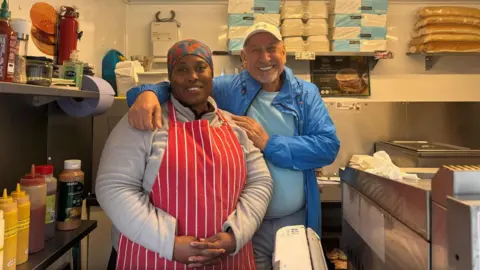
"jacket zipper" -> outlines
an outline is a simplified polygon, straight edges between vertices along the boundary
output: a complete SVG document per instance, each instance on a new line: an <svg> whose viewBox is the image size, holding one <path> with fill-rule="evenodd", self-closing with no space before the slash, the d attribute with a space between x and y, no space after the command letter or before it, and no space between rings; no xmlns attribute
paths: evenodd
<svg viewBox="0 0 480 270"><path fill-rule="evenodd" d="M261 88L257 90L257 92L254 97L251 101L244 113L244 116L246 116L248 112L248 111L250 108L253 102L256 98L260 92L262 88Z"/></svg>
<svg viewBox="0 0 480 270"><path fill-rule="evenodd" d="M281 103L277 103L276 105L278 105L291 112L292 114L295 118L296 126L298 131L298 135L301 135L302 132L300 128L299 120L299 116L296 111L292 109Z"/></svg>

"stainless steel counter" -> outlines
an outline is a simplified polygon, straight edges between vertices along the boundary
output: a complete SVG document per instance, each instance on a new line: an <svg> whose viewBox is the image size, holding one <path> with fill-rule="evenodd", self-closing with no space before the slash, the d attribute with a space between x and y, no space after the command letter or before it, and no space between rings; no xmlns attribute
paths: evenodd
<svg viewBox="0 0 480 270"><path fill-rule="evenodd" d="M343 222L341 246L355 269L381 270L388 269L429 269L430 261L430 243L410 228L384 210L357 190L344 182L342 184L344 221Z"/></svg>
<svg viewBox="0 0 480 270"><path fill-rule="evenodd" d="M448 246L448 269L480 269L480 195L468 195L464 196L457 196L454 198L449 196L447 199L447 224Z"/></svg>
<svg viewBox="0 0 480 270"><path fill-rule="evenodd" d="M417 233L422 236L425 240L430 241L430 196L431 180L425 179L417 181L397 181L388 179L359 170L348 167L340 173L342 181L359 191L363 195L383 209L393 217L400 221ZM426 175L419 175L427 178L433 176L427 173Z"/></svg>

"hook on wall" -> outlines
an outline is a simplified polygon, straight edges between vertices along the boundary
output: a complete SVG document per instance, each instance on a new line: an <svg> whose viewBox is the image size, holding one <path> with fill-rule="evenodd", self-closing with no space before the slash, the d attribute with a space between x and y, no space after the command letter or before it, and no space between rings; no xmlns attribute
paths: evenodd
<svg viewBox="0 0 480 270"><path fill-rule="evenodd" d="M155 14L156 22L176 22L177 26L178 27L182 26L181 25L179 21L175 19L176 15L175 11L171 10L170 11L170 18L160 18L161 11L159 11Z"/></svg>

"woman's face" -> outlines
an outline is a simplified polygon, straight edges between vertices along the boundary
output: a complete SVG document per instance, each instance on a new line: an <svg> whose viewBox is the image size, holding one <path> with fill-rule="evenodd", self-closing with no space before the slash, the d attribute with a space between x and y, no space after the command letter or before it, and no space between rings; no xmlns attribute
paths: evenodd
<svg viewBox="0 0 480 270"><path fill-rule="evenodd" d="M201 57L194 55L187 55L178 60L172 71L171 78L172 95L183 104L190 107L204 105L211 93L212 89L213 72L209 64Z"/></svg>

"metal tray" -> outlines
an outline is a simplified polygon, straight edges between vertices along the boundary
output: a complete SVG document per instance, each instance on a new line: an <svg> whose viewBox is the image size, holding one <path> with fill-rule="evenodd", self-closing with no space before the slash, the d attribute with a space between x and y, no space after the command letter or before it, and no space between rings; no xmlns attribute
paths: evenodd
<svg viewBox="0 0 480 270"><path fill-rule="evenodd" d="M382 148L382 143L384 147L392 147L396 148L400 151L405 151L415 155L422 156L464 156L475 157L480 156L480 150L473 149L465 147L433 142L425 141L381 141L376 143L376 148Z"/></svg>

